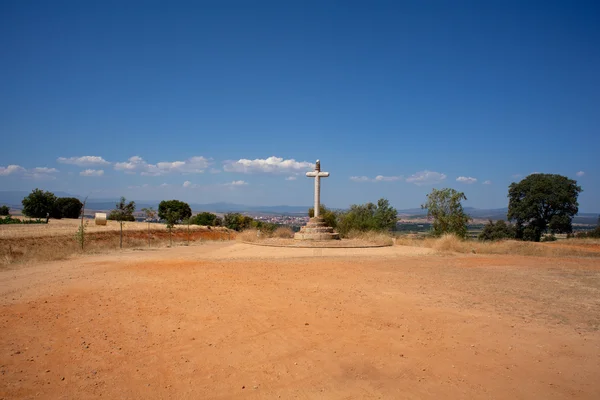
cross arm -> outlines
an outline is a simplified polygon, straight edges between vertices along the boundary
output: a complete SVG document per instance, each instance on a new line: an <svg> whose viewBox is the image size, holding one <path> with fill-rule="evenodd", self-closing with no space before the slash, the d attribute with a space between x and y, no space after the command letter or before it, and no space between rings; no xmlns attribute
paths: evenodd
<svg viewBox="0 0 600 400"><path fill-rule="evenodd" d="M329 177L330 173L328 172L321 172L314 171L310 172L307 172L306 175L308 177Z"/></svg>

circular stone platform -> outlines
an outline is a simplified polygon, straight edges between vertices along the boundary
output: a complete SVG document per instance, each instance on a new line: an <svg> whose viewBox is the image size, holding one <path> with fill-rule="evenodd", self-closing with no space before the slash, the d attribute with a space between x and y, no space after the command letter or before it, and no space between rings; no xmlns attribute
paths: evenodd
<svg viewBox="0 0 600 400"><path fill-rule="evenodd" d="M341 239L338 233L334 232L333 228L326 225L323 218L315 217L310 219L306 226L302 226L299 232L295 233L294 238L295 240L304 241L314 241L337 240Z"/></svg>
<svg viewBox="0 0 600 400"><path fill-rule="evenodd" d="M363 240L348 239L334 240L310 240L306 241L291 239L284 239L268 238L252 242L244 241L240 243L259 246L276 247L305 248L369 248L388 247L393 246L393 242L385 244L370 243Z"/></svg>

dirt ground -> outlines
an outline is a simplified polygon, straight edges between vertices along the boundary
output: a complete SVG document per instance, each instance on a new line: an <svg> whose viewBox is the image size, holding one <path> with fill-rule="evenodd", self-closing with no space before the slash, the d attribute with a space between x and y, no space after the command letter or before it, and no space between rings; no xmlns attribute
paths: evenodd
<svg viewBox="0 0 600 400"><path fill-rule="evenodd" d="M53 399L216 399L239 398L326 399L421 399L599 399L600 393L600 265L598 259L465 255L441 255L430 249L398 246L372 249L297 249L262 247L230 242L213 242L195 246L156 250L116 252L112 255L88 256L43 264L15 265L0 271L0 399L48 398Z"/></svg>

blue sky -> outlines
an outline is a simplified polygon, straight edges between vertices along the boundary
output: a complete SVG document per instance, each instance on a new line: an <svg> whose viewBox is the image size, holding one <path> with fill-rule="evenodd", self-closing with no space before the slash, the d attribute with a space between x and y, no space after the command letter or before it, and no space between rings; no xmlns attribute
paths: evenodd
<svg viewBox="0 0 600 400"><path fill-rule="evenodd" d="M507 206L507 185L533 172L556 173L576 179L584 190L579 199L581 211L600 211L599 147L600 103L600 6L595 2L427 1L403 2L332 1L279 2L1 1L0 5L0 138L0 190L30 190L36 187L100 198L123 196L139 200L179 199L195 203L225 201L256 205L311 205L313 181L303 176L317 158L332 175L323 182L322 201L332 208L387 198L398 208L418 207L432 188L450 187L466 192L468 206L486 208Z"/></svg>

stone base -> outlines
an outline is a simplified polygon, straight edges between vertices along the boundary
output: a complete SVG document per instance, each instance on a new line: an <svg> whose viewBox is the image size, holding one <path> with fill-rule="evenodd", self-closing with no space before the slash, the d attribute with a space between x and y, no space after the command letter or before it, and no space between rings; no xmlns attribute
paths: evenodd
<svg viewBox="0 0 600 400"><path fill-rule="evenodd" d="M299 232L295 233L294 239L299 240L339 240L340 238L338 233L334 232L333 228L326 225L322 218L311 218L305 227L304 225Z"/></svg>

